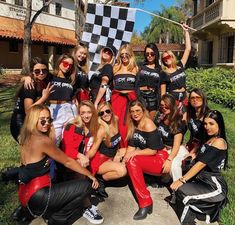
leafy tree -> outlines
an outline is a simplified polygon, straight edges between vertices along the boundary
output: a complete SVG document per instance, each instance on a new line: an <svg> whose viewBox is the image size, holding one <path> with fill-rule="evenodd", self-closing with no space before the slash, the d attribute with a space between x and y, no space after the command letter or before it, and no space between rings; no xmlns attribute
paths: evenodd
<svg viewBox="0 0 235 225"><path fill-rule="evenodd" d="M36 12L32 18L32 0L27 0L26 3L26 14L24 22L24 33L23 50L22 69L21 74L29 74L30 72L31 51L32 43L31 33L32 27L34 24L36 20L43 10L47 8L52 1L53 0L43 0L43 4L41 8L37 11Z"/></svg>
<svg viewBox="0 0 235 225"><path fill-rule="evenodd" d="M171 43L178 43L182 41L183 36L182 32L182 28L172 23L158 17L153 17L153 18L149 26L145 28L143 33L141 34L144 40L148 42ZM163 6L162 7L162 11L160 12L154 12L157 14L162 17L181 23L183 21L185 21L185 16L183 12L177 7L171 7L167 8Z"/></svg>
<svg viewBox="0 0 235 225"><path fill-rule="evenodd" d="M144 42L144 41L142 37L136 32L138 31L133 31L131 40L131 44L137 45L145 43Z"/></svg>

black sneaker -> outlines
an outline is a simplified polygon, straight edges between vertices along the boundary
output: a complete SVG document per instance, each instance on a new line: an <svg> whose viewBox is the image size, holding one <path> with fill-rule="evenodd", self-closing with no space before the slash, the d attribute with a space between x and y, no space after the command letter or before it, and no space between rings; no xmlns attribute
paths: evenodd
<svg viewBox="0 0 235 225"><path fill-rule="evenodd" d="M104 219L101 215L99 211L98 211L96 206L92 205L92 206L86 209L83 214L83 217L87 219L90 223L95 224L99 224L103 223Z"/></svg>

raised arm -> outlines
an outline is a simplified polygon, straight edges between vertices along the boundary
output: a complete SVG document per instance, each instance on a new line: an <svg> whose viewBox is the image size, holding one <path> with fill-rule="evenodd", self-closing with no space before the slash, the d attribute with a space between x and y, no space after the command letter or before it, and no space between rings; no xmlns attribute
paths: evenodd
<svg viewBox="0 0 235 225"><path fill-rule="evenodd" d="M184 32L185 44L185 50L182 58L181 61L183 65L184 66L185 66L189 57L191 49L191 42L189 33L188 28L189 27L185 24L180 25L182 26Z"/></svg>

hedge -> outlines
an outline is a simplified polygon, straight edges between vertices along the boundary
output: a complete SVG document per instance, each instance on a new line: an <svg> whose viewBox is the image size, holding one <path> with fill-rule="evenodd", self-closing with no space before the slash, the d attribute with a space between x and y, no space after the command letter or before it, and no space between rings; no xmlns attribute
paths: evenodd
<svg viewBox="0 0 235 225"><path fill-rule="evenodd" d="M205 69L188 69L186 70L187 82L187 86L188 90L190 90L194 88L198 88L202 89L207 96L208 99L214 102L234 110L235 108L235 70L233 69L227 69L219 67L213 67L215 68Z"/></svg>

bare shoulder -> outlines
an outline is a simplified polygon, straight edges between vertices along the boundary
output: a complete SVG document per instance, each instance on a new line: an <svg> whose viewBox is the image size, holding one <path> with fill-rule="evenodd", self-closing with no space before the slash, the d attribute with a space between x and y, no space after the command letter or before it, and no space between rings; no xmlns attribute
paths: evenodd
<svg viewBox="0 0 235 225"><path fill-rule="evenodd" d="M106 130L104 126L102 125L100 125L97 133L99 137L104 137L106 133Z"/></svg>
<svg viewBox="0 0 235 225"><path fill-rule="evenodd" d="M157 127L156 126L152 120L148 118L146 118L144 122L145 122L144 125L144 127L143 127L146 132L151 132L155 130L156 130Z"/></svg>
<svg viewBox="0 0 235 225"><path fill-rule="evenodd" d="M48 136L44 135L36 135L32 136L32 141L33 145L42 147L42 149L45 145L46 146L54 145L54 143Z"/></svg>
<svg viewBox="0 0 235 225"><path fill-rule="evenodd" d="M227 142L222 138L217 138L213 141L212 146L213 146L219 149L220 150L227 150Z"/></svg>

